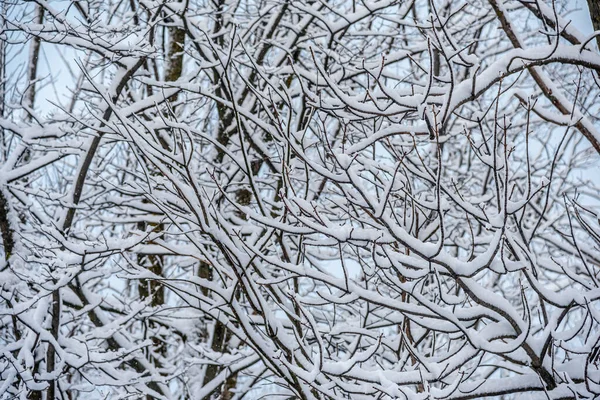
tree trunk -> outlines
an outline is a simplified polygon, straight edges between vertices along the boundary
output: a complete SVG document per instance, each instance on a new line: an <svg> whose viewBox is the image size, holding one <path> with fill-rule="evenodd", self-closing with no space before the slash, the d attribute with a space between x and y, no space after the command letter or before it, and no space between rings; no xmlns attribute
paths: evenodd
<svg viewBox="0 0 600 400"><path fill-rule="evenodd" d="M600 31L600 0L588 0L589 11L594 30L596 31ZM596 36L596 40L599 50L600 48L600 36Z"/></svg>
<svg viewBox="0 0 600 400"><path fill-rule="evenodd" d="M165 72L165 81L176 81L182 76L185 34L185 30L175 27L168 28L167 65ZM165 304L165 288L159 281L148 279L140 280L138 288L141 299L152 298L150 303L152 307L159 307ZM145 254L143 255L138 255L138 263L147 269L155 275L162 276L164 267L164 256L157 254ZM151 339L153 343L153 349L158 357L164 357L167 351L165 344L161 338L153 335ZM163 232L165 228L164 224L159 224L143 221L138 224L139 230L146 230L148 227L152 227L152 231L158 233ZM160 360L148 353L148 360L152 362L157 366L161 365ZM169 144L160 138L159 133L156 132L158 140L165 149L169 149ZM167 99L173 104L177 101L178 95L176 94ZM150 322L149 328L155 331L158 327ZM148 394L147 400L154 398ZM156 244L153 240L148 244Z"/></svg>
<svg viewBox="0 0 600 400"><path fill-rule="evenodd" d="M28 78L28 87L24 95L24 106L29 109L33 110L36 94L36 87L35 87L37 76L38 62L41 44L41 38L35 37L32 42L29 55ZM43 23L44 17L44 9L39 5L35 5L35 22L40 25ZM30 113L27 118L30 122L32 118L32 114Z"/></svg>
<svg viewBox="0 0 600 400"><path fill-rule="evenodd" d="M27 112L26 120L30 123L33 119L33 112L35 104L36 92L36 85L38 65L41 42L40 38L36 37L32 41L29 54L28 77L28 86L24 95L23 104ZM60 324L60 315L56 312L56 308L60 302L59 294L57 291L52 294L51 312L52 316L51 329L51 333L54 338L58 338L58 328ZM55 355L55 350L52 344L48 343L46 351L46 372L50 373L54 371ZM42 25L44 18L44 8L37 4L35 6L35 23ZM46 395L46 400L54 400L55 396L55 382L50 380ZM42 398L42 391L32 391L27 397L31 399L37 400ZM26 149L23 155L24 162L28 162L30 158L30 152ZM33 376L39 371L39 362L36 362L34 367Z"/></svg>

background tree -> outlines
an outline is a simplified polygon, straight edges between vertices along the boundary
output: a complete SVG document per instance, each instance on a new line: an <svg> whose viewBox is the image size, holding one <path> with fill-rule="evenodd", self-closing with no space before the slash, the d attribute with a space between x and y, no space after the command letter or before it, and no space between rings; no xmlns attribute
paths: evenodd
<svg viewBox="0 0 600 400"><path fill-rule="evenodd" d="M600 392L598 308L599 244L598 181L590 171L600 152L597 102L600 55L570 17L571 2L481 0L461 4L453 1L155 1L2 3L3 103L0 179L0 223L4 256L0 265L0 393L5 397L70 398L121 397L224 399L271 397L311 399L354 398L465 399L526 393L557 398L595 398ZM24 62L20 54L36 54Z"/></svg>

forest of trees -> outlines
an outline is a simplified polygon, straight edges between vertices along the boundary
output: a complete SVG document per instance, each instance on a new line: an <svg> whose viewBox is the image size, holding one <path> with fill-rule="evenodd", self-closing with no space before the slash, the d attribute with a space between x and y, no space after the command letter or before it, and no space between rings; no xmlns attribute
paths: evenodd
<svg viewBox="0 0 600 400"><path fill-rule="evenodd" d="M515 399L595 399L600 393L600 1L557 0L0 0L0 399L390 399ZM581 14L596 32L583 28Z"/></svg>

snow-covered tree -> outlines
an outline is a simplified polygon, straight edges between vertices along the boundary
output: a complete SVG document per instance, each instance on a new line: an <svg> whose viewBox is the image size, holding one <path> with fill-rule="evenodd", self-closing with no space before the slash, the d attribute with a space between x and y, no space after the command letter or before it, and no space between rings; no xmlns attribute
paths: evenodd
<svg viewBox="0 0 600 400"><path fill-rule="evenodd" d="M600 152L600 56L596 36L584 32L573 1L547 0L212 0L103 0L12 2L1 2L0 70L0 394L1 398L292 399L476 399L488 396L558 398L595 398L600 395L600 182L595 173Z"/></svg>

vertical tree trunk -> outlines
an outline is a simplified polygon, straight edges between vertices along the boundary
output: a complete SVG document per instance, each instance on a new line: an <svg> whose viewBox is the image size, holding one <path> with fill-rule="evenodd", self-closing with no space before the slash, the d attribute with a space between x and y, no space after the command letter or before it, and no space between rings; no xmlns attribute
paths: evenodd
<svg viewBox="0 0 600 400"><path fill-rule="evenodd" d="M59 290L58 288L52 293L51 312L52 317L51 324L51 333L54 339L58 339L58 337L60 326L60 306L61 300ZM48 373L54 372L55 366L56 351L53 345L49 343L47 348L46 365L46 369ZM46 400L54 400L56 397L56 390L57 380L53 380L49 382L49 386L47 392Z"/></svg>
<svg viewBox="0 0 600 400"><path fill-rule="evenodd" d="M183 66L184 43L185 39L185 31L176 27L170 27L168 30L167 62L164 76L166 81L176 81L181 77ZM151 297L151 307L159 307L165 304L165 288L158 281L149 279L140 280L138 288L141 300ZM157 254L146 254L142 255L138 255L138 263L146 268L154 274L160 276L163 274L164 264L164 256ZM166 355L166 347L162 339L156 336L152 336L153 348L158 357L162 357ZM164 231L165 225L145 221L138 224L139 229L144 230L148 227L152 227L152 231L159 233ZM160 366L160 361L155 357L149 354L147 358L157 366ZM161 139L158 132L156 132L158 140L165 149L169 147L168 143ZM177 101L178 95L176 94L167 99L172 103ZM152 322L149 326L152 330L157 328ZM147 399L154 398L148 394ZM154 241L150 241L149 244L154 244Z"/></svg>
<svg viewBox="0 0 600 400"><path fill-rule="evenodd" d="M37 76L38 62L41 44L41 40L36 36L32 41L29 54L28 79L28 87L24 95L24 106L27 108L32 110L34 106L36 94L36 87L35 87ZM41 25L44 19L44 9L38 4L35 5L35 23ZM32 116L30 113L27 119L31 120Z"/></svg>
<svg viewBox="0 0 600 400"><path fill-rule="evenodd" d="M9 207L7 199L1 187L0 190L0 231L2 239L2 243L4 248L4 256L7 263L13 251L14 247L14 231L10 224L9 217Z"/></svg>
<svg viewBox="0 0 600 400"><path fill-rule="evenodd" d="M176 81L181 77L183 68L184 43L185 41L185 31L177 27L171 27L169 30L169 44L168 48L169 56L167 68L165 75L165 81ZM172 103L177 100L178 95L176 94L169 99Z"/></svg>
<svg viewBox="0 0 600 400"><path fill-rule="evenodd" d="M588 0L588 3L591 20L593 25L593 29L596 31L600 31L600 0ZM596 36L596 40L599 50L600 48L600 36Z"/></svg>
<svg viewBox="0 0 600 400"><path fill-rule="evenodd" d="M230 139L236 131L233 112L229 108L217 103L217 108L219 121L218 124L217 141L224 146L228 144ZM226 349L229 335L226 326L216 319L214 324L212 333L209 337L211 341L210 346L212 351L219 353L223 353ZM224 25L223 13L225 8L226 0L220 0L216 3L217 9L215 15L215 25L213 30L213 34L218 34L222 29ZM203 385L207 385L211 381L220 373L220 366L213 364L209 364L206 368ZM201 261L198 272L199 276L204 278L213 277L212 266L208 263ZM227 398L230 390L236 384L228 379L221 391L222 397ZM218 92L225 96L228 92L225 82L222 82L219 87ZM219 149L215 159L215 163L220 163L224 157L224 153ZM225 44L224 36L219 36L216 41L222 48Z"/></svg>
<svg viewBox="0 0 600 400"><path fill-rule="evenodd" d="M40 38L36 37L32 41L29 53L28 68L28 86L24 95L23 104L27 112L26 121L31 122L33 118L33 110L35 105L36 93L36 85L39 55L41 46L41 42ZM60 323L59 307L60 299L58 291L56 291L52 294L51 313L52 317L51 328L51 333L54 338L58 338L58 330ZM52 344L48 343L46 351L46 372L50 373L54 371L55 357L55 350ZM35 23L42 25L44 19L44 8L37 3L35 6ZM46 395L46 400L55 400L55 382L50 380ZM42 391L32 391L28 396L29 399L37 400L42 398ZM31 156L27 149L24 154L23 160L27 162ZM34 367L33 376L37 373L40 366L38 361Z"/></svg>

